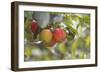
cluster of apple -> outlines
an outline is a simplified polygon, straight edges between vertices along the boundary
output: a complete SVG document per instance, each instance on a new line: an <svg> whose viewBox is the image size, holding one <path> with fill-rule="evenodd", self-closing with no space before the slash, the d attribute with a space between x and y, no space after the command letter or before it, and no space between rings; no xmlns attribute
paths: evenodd
<svg viewBox="0 0 100 73"><path fill-rule="evenodd" d="M67 34L62 28L58 27L54 28L49 25L48 24L47 28L42 29L39 33L39 39L44 43L49 45L47 46L52 46L57 43L64 41L67 35ZM34 32L38 31L39 27L40 28L37 22L36 21L32 21L31 28L32 33L36 33Z"/></svg>

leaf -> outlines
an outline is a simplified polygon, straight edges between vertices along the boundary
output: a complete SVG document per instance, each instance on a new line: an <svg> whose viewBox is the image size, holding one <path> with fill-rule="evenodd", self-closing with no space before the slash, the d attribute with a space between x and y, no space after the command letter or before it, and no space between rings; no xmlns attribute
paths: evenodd
<svg viewBox="0 0 100 73"><path fill-rule="evenodd" d="M86 58L86 54L83 52L80 53L80 58L82 59Z"/></svg>
<svg viewBox="0 0 100 73"><path fill-rule="evenodd" d="M83 18L80 18L79 21L79 25L78 23L77 28L79 28L79 26L83 26L84 22Z"/></svg>
<svg viewBox="0 0 100 73"><path fill-rule="evenodd" d="M27 19L26 20L24 24L24 38L28 40L32 40L33 37L32 34L30 26L31 26L31 20Z"/></svg>
<svg viewBox="0 0 100 73"><path fill-rule="evenodd" d="M32 50L29 48L25 48L25 50L24 55L28 57L30 57L32 54Z"/></svg>
<svg viewBox="0 0 100 73"><path fill-rule="evenodd" d="M52 55L50 49L46 48L43 49L45 49L42 56L42 60L51 60L52 58L52 57L53 53Z"/></svg>
<svg viewBox="0 0 100 73"><path fill-rule="evenodd" d="M84 15L83 17L85 24L86 22L89 26L90 22L90 15Z"/></svg>
<svg viewBox="0 0 100 73"><path fill-rule="evenodd" d="M82 18L78 15L73 14L71 15L73 22L74 20L77 24L78 23L80 18Z"/></svg>
<svg viewBox="0 0 100 73"><path fill-rule="evenodd" d="M90 36L88 36L85 38L85 42L86 48L89 48L90 46Z"/></svg>
<svg viewBox="0 0 100 73"><path fill-rule="evenodd" d="M45 60L51 60L53 58L49 55L44 55L42 59Z"/></svg>
<svg viewBox="0 0 100 73"><path fill-rule="evenodd" d="M33 13L33 11L24 11L24 17L28 19L32 19Z"/></svg>
<svg viewBox="0 0 100 73"><path fill-rule="evenodd" d="M71 27L68 27L65 29L69 31L68 38L67 36L68 40L73 40L75 36L77 33L77 29L75 29Z"/></svg>
<svg viewBox="0 0 100 73"><path fill-rule="evenodd" d="M57 48L60 53L65 54L67 50L67 46L63 43L58 44L58 47Z"/></svg>
<svg viewBox="0 0 100 73"><path fill-rule="evenodd" d="M75 40L72 44L71 48L72 56L73 59L76 58L76 54L78 47L78 42L76 41Z"/></svg>
<svg viewBox="0 0 100 73"><path fill-rule="evenodd" d="M89 27L90 23L90 15L82 15L81 19L80 17L79 20L80 21L79 24L78 23L77 28L80 26L84 26Z"/></svg>
<svg viewBox="0 0 100 73"><path fill-rule="evenodd" d="M67 38L69 41L74 39L74 36L76 36L72 34L71 36L71 34L67 36Z"/></svg>
<svg viewBox="0 0 100 73"><path fill-rule="evenodd" d="M67 26L68 27L69 27L73 24L72 19L70 14L66 14L64 18L64 22Z"/></svg>

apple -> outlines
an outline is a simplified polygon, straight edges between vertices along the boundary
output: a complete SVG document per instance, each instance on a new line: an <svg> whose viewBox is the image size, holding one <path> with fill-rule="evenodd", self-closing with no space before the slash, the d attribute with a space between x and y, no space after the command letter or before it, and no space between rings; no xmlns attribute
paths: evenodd
<svg viewBox="0 0 100 73"><path fill-rule="evenodd" d="M36 32L38 28L38 23L34 20L33 19L31 26L31 30L34 34L35 30Z"/></svg>
<svg viewBox="0 0 100 73"><path fill-rule="evenodd" d="M54 46L57 42L52 38L51 42L49 43L48 44L49 48L50 47Z"/></svg>
<svg viewBox="0 0 100 73"><path fill-rule="evenodd" d="M66 32L61 28L57 28L54 30L53 37L54 38L56 42L60 42L64 40L66 37Z"/></svg>
<svg viewBox="0 0 100 73"><path fill-rule="evenodd" d="M40 40L44 42L44 43L48 43L51 42L53 35L50 29L43 29L40 33Z"/></svg>

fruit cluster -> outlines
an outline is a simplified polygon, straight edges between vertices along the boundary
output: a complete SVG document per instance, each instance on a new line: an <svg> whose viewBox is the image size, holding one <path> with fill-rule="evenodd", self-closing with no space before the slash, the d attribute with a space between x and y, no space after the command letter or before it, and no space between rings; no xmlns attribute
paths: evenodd
<svg viewBox="0 0 100 73"><path fill-rule="evenodd" d="M59 26L55 28L49 25L47 25L47 27L42 29L38 34L39 34L39 39L45 44L49 46L52 46L57 43L64 41L67 36L67 32L66 32L61 28ZM34 20L33 19L31 26L31 30L33 34L39 30L40 28L38 24L38 22L37 22Z"/></svg>

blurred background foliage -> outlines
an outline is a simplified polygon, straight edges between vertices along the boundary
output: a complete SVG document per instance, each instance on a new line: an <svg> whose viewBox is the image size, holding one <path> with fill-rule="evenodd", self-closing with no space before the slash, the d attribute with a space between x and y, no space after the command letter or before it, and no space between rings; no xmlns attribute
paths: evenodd
<svg viewBox="0 0 100 73"><path fill-rule="evenodd" d="M35 14L39 12L37 12L29 11L25 11L24 14L24 60L27 61L34 61L55 60L62 60L66 59L64 60L75 59L85 59L90 58L90 15L88 14L71 13L55 12L43 12L46 13L48 13L50 17L49 20L46 20L47 19L48 19L45 15L45 14L44 15L42 14L40 18L41 18L45 19L45 20L42 20L41 23L45 23L45 21L49 21L49 25L50 23L52 27L56 28L56 27L59 23L59 26L65 30L65 31L69 33L68 34L65 40L61 43L57 43L53 46L47 47L44 46L40 43L33 43L35 42L39 42L38 33L37 36L34 40L33 36L34 36L32 32L31 31L31 24L32 20L36 18L37 16L38 18L38 14ZM44 29L46 28L41 28ZM42 24L41 25L42 27Z"/></svg>

